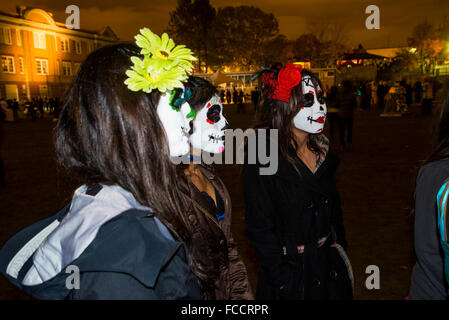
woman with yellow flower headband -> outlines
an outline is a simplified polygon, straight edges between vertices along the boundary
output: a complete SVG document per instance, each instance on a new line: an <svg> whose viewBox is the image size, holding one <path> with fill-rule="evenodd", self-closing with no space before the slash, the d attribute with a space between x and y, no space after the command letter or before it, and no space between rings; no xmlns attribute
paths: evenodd
<svg viewBox="0 0 449 320"><path fill-rule="evenodd" d="M195 113L186 102L190 94L183 84L192 68L193 57L190 50L182 46L178 46L165 34L160 37L145 28L136 38L138 47L129 43L103 47L90 54L83 63L66 97L56 131L55 147L60 164L84 182L74 193L71 202L59 212L24 229L11 238L0 250L0 271L11 282L25 292L39 299L197 299L206 297L204 286L209 275L204 273L205 267L196 258L192 223L186 215L178 182L180 167L174 164L171 157L181 156L189 151L188 126Z"/></svg>

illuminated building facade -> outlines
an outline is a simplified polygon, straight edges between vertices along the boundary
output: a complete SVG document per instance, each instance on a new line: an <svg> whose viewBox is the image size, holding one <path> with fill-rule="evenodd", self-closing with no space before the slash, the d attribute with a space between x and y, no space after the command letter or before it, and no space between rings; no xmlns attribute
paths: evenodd
<svg viewBox="0 0 449 320"><path fill-rule="evenodd" d="M16 98L21 101L35 97L51 97L62 96L73 80L81 63L90 52L104 45L115 43L119 40L112 30L108 26L99 32L80 29L76 30L67 29L65 24L54 21L52 14L41 9L18 6L16 14L0 12L0 57L1 61L0 78L0 98L12 99Z"/></svg>

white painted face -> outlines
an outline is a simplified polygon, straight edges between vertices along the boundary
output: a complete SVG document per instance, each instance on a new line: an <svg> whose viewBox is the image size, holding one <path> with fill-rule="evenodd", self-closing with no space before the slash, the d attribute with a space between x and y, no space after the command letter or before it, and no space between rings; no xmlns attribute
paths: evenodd
<svg viewBox="0 0 449 320"><path fill-rule="evenodd" d="M157 108L157 112L162 123L168 139L169 148L171 157L178 157L187 154L190 150L190 146L188 140L188 135L190 128L189 122L192 120L187 117L191 109L190 105L185 101L178 110L175 109L170 106L170 102L171 92L166 92L160 96L160 99Z"/></svg>
<svg viewBox="0 0 449 320"><path fill-rule="evenodd" d="M322 90L319 86L315 87L310 76L304 76L301 81L302 88L305 102L303 106L298 106L300 109L296 116L294 117L293 121L296 128L309 133L314 134L322 132L325 124L327 109L324 99L324 94Z"/></svg>
<svg viewBox="0 0 449 320"><path fill-rule="evenodd" d="M224 151L224 138L227 122L223 115L223 107L218 95L214 95L197 114L193 122L193 133L190 137L190 141L193 147L211 153L220 153Z"/></svg>

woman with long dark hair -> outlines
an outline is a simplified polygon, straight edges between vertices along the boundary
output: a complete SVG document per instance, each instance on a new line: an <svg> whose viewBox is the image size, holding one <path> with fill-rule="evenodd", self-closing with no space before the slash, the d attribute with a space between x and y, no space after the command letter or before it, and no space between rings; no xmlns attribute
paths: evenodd
<svg viewBox="0 0 449 320"><path fill-rule="evenodd" d="M204 298L225 300L248 299L253 299L248 279L246 268L238 253L236 244L231 231L231 199L227 189L223 182L216 174L212 165L205 164L201 157L207 153L222 153L224 149L224 133L228 127L227 122L223 114L223 106L216 88L210 82L198 77L190 76L186 84L192 94L188 102L195 112L190 139L190 163L186 166L182 166L184 177L180 181L185 197L187 210L186 214L194 223L196 227L194 232L193 241L197 244L196 248L197 258L205 268L204 271L207 276L203 290Z"/></svg>
<svg viewBox="0 0 449 320"><path fill-rule="evenodd" d="M441 188L449 177L449 95L445 101L441 112L437 142L439 143L426 162L420 169L416 180L414 213L415 217L414 232L414 244L416 257L417 261L413 269L409 299L424 300L445 300L448 296L448 285L445 279L444 270L444 255L440 236L438 232L439 227L438 224L439 217L438 215L439 203L437 203L437 197Z"/></svg>
<svg viewBox="0 0 449 320"><path fill-rule="evenodd" d="M71 203L55 215L24 229L7 242L0 252L0 271L19 288L38 298L47 299L200 299L207 274L202 271L206 268L195 257L194 225L187 215L179 180L179 167L172 162L171 155L180 155L184 147L180 145L184 142L188 152L188 140L183 135L183 123L163 116L172 111L175 117L180 115L169 98L174 96L175 89L182 90L193 58L186 47L160 48L153 46L142 55L143 49L129 43L103 47L90 54L83 63L65 99L56 130L56 151L60 165L82 179L83 185L75 191ZM157 36L143 28L140 44L153 44ZM178 54L177 59L169 59L174 52ZM175 132L168 132L166 128L172 128Z"/></svg>
<svg viewBox="0 0 449 320"><path fill-rule="evenodd" d="M247 235L254 247L260 267L256 299L343 299L352 297L350 270L343 270L342 274L335 266L334 252L331 248L336 248L337 243L346 249L345 231L343 225L340 198L337 191L335 173L339 161L329 148L328 140L321 134L326 117L326 110L321 83L315 75L297 65L288 65L282 69L264 74L263 104L270 106L263 108L271 111L256 128L268 130L278 130L278 139L273 141L266 137L266 143L279 146L273 152L278 152L278 171L272 175L260 175L262 164L244 163L242 175L243 188L246 207ZM271 146L264 150L274 150ZM247 153L252 149L248 146Z"/></svg>

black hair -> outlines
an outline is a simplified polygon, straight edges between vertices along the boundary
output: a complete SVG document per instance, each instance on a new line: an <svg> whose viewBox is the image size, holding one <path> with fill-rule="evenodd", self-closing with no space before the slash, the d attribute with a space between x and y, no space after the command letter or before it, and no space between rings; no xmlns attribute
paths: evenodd
<svg viewBox="0 0 449 320"><path fill-rule="evenodd" d="M217 88L211 83L203 78L194 76L190 76L188 79L187 84L190 87L192 94L191 98L188 101L191 107L196 111L200 110L205 104L213 95L218 94Z"/></svg>

